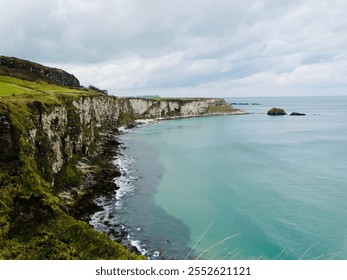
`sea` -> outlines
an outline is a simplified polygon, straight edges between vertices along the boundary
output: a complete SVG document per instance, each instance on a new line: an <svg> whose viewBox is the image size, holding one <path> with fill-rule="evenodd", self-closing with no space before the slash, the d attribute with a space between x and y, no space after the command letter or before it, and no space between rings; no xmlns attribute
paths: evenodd
<svg viewBox="0 0 347 280"><path fill-rule="evenodd" d="M200 259L279 260L322 259L326 260L347 259L347 97L230 97L225 100L250 114L242 115L212 116L161 121L126 131L118 138L123 147L114 162L122 170L122 176L115 179L120 188L114 201L99 200L105 209L97 214L94 220L110 212L114 212L114 223L121 224L127 231L132 244L150 259ZM283 108L288 114L284 116L267 116L267 111L273 107ZM289 116L291 112L305 113L305 116Z"/></svg>

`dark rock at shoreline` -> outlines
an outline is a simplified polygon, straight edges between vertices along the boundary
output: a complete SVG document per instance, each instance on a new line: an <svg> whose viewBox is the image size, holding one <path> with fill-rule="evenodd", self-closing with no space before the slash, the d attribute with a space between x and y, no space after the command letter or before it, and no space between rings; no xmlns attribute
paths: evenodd
<svg viewBox="0 0 347 280"><path fill-rule="evenodd" d="M305 113L293 112L289 115L294 116L305 116L306 114Z"/></svg>
<svg viewBox="0 0 347 280"><path fill-rule="evenodd" d="M230 103L230 105L239 105L243 106L252 105L261 105L258 103L251 103L237 102L232 102L234 103Z"/></svg>
<svg viewBox="0 0 347 280"><path fill-rule="evenodd" d="M284 109L280 108L275 108L275 107L271 109L267 112L267 115L275 116L282 115L286 115L286 113Z"/></svg>
<svg viewBox="0 0 347 280"><path fill-rule="evenodd" d="M112 133L104 142L101 147L101 151L91 160L93 167L89 174L91 178L84 183L82 195L75 197L75 202L70 209L71 215L78 219L89 222L93 213L104 209L96 204L96 198L103 196L109 199L111 199L118 187L114 181L114 177L119 177L121 174L116 165L113 164L114 157L119 151L119 146L120 144ZM108 230L104 231L112 240L121 244L130 252L140 255L141 253L136 247L132 245L128 237L128 230L120 224L113 224L109 222L109 218L113 217L114 213L110 213L108 219L101 220Z"/></svg>
<svg viewBox="0 0 347 280"><path fill-rule="evenodd" d="M96 212L102 210L102 208L96 204L95 199L101 196L110 197L118 187L114 182L114 178L120 176L120 172L116 166L111 163L118 151L119 143L113 136L112 136L103 143L100 154L98 154L91 160L93 163L93 167L87 177L88 179L84 183L82 195L74 197L75 202L74 203L70 210L71 215L78 219L80 219L89 222L91 215Z"/></svg>
<svg viewBox="0 0 347 280"><path fill-rule="evenodd" d="M229 103L232 105L249 105L249 103L241 103L243 102L239 103L235 102L237 103Z"/></svg>

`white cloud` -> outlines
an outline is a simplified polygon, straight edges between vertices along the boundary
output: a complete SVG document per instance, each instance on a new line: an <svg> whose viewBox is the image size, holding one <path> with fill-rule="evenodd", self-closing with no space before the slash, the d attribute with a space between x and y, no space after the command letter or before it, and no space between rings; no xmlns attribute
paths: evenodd
<svg viewBox="0 0 347 280"><path fill-rule="evenodd" d="M339 95L345 85L347 35L345 30L347 2L342 0L302 0L286 1L264 0L214 0L171 1L151 0L31 0L1 0L0 5L0 33L3 39L0 48L1 54L15 56L66 69L76 75L84 85L93 84L115 93L154 92L165 95L244 95L259 95L259 88L263 94L289 94L296 92L303 94L329 94L328 88L334 88L334 93Z"/></svg>

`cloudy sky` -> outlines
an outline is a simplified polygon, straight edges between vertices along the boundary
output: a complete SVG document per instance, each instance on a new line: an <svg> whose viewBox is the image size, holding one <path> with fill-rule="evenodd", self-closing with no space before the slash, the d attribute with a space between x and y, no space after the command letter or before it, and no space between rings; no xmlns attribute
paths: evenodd
<svg viewBox="0 0 347 280"><path fill-rule="evenodd" d="M92 85L105 89L116 95L158 94L164 96L275 96L298 95L347 95L347 0L294 0L288 1L268 0L31 0L0 0L0 55L13 56L64 69L74 74L84 86Z"/></svg>

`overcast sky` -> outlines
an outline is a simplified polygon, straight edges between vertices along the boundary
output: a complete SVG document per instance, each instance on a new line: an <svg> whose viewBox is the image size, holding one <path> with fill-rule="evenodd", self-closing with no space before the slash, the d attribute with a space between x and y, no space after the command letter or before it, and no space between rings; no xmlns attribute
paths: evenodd
<svg viewBox="0 0 347 280"><path fill-rule="evenodd" d="M64 69L74 74L84 86L92 85L105 89L116 95L158 94L164 96L275 96L298 95L347 95L347 0L294 0L288 1L268 0L47 0L0 0L0 55L13 56Z"/></svg>

